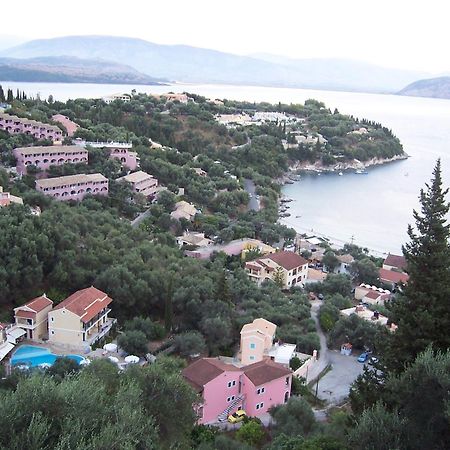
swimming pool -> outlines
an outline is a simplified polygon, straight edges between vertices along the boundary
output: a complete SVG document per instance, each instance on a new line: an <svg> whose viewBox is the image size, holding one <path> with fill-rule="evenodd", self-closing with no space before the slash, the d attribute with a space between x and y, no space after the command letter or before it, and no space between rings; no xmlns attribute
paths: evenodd
<svg viewBox="0 0 450 450"><path fill-rule="evenodd" d="M45 348L25 345L26 346L22 346L15 351L11 358L11 365L25 365L31 367L37 367L42 364L51 365L55 362L57 358L62 357L66 357L74 360L80 364L85 358L79 355L72 354L66 355L57 355L53 354L50 350Z"/></svg>

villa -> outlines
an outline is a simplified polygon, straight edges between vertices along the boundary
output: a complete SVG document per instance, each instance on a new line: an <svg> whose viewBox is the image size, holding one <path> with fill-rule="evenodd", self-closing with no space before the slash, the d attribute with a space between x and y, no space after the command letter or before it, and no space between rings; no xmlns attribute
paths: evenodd
<svg viewBox="0 0 450 450"><path fill-rule="evenodd" d="M47 170L51 166L58 166L72 163L74 164L79 163L88 164L88 151L75 145L69 146L56 145L54 146L20 147L13 150L13 152L16 159L16 169L19 174L27 174L27 167L32 165L43 171Z"/></svg>
<svg viewBox="0 0 450 450"><path fill-rule="evenodd" d="M105 103L109 104L117 100L124 102L130 102L131 98L131 95L127 94L118 93L116 94L110 94L112 95L102 97L102 99Z"/></svg>
<svg viewBox="0 0 450 450"><path fill-rule="evenodd" d="M395 331L397 327L395 324L389 322L389 319L385 316L381 314L377 311L373 311L367 308L363 305L358 305L358 306L345 309L340 311L341 315L348 316L355 314L362 319L380 325L385 326L391 331Z"/></svg>
<svg viewBox="0 0 450 450"><path fill-rule="evenodd" d="M397 255L391 254L389 253L383 263L383 269L390 270L395 270L403 272L405 271L407 267L407 263L405 258L406 257Z"/></svg>
<svg viewBox="0 0 450 450"><path fill-rule="evenodd" d="M10 134L26 134L31 135L40 140L45 139L53 141L54 143L62 141L62 130L57 126L48 124L25 118L22 118L4 113L0 113L0 130L6 131Z"/></svg>
<svg viewBox="0 0 450 450"><path fill-rule="evenodd" d="M365 284L361 284L355 288L354 298L364 303L377 304L384 304L385 301L390 299L391 293L389 290L382 289L375 286Z"/></svg>
<svg viewBox="0 0 450 450"><path fill-rule="evenodd" d="M109 305L112 303L112 299L105 293L94 287L90 287L78 291L71 295L59 304L48 313L48 334L50 343L57 343L80 347L85 343L89 345L94 343L108 333L115 320L107 317L110 311Z"/></svg>
<svg viewBox="0 0 450 450"><path fill-rule="evenodd" d="M393 289L400 284L406 284L409 279L409 275L403 272L399 272L395 270L387 270L383 268L379 268L379 277L380 281L388 285Z"/></svg>
<svg viewBox="0 0 450 450"><path fill-rule="evenodd" d="M226 420L228 416L238 409L244 409L249 416L260 416L268 411L272 407L287 402L290 396L292 376L291 370L270 360L265 360L243 367L238 367L225 362L220 357L216 358L202 358L194 362L181 372L187 381L201 396L202 400L196 409L198 416L198 424L204 424L222 422Z"/></svg>
<svg viewBox="0 0 450 450"><path fill-rule="evenodd" d="M199 211L196 209L194 205L183 200L184 201L180 201L175 204L175 210L171 212L171 218L179 220L183 218L189 221L192 221L195 216Z"/></svg>
<svg viewBox="0 0 450 450"><path fill-rule="evenodd" d="M23 305L14 309L15 325L20 328L23 329L26 334L26 338L32 340L41 340L47 336L48 320L48 314L51 310L53 306L53 301L44 294L42 296L38 297Z"/></svg>
<svg viewBox="0 0 450 450"><path fill-rule="evenodd" d="M61 114L56 114L52 116L52 120L61 124L65 127L68 137L72 137L79 127L79 125L68 118L68 117Z"/></svg>
<svg viewBox="0 0 450 450"><path fill-rule="evenodd" d="M259 285L266 280L273 280L279 277L282 282L282 288L287 289L298 284L298 285L303 286L307 278L308 272L308 261L296 253L287 251L280 251L252 261L246 262L245 269L249 277Z"/></svg>
<svg viewBox="0 0 450 450"><path fill-rule="evenodd" d="M204 233L197 232L185 231L182 236L177 236L177 244L181 247L184 245L188 245L201 247L205 247L213 244L213 241L205 236Z"/></svg>
<svg viewBox="0 0 450 450"><path fill-rule="evenodd" d="M23 205L23 201L22 198L13 195L8 192L4 192L2 186L0 186L0 207L8 206L12 203Z"/></svg>
<svg viewBox="0 0 450 450"><path fill-rule="evenodd" d="M137 171L117 179L118 182L126 182L130 183L132 188L133 192L141 194L148 198L152 198L159 192L158 181L157 179L143 171Z"/></svg>
<svg viewBox="0 0 450 450"><path fill-rule="evenodd" d="M50 196L63 201L71 200L80 201L88 194L108 196L108 179L98 172L94 174L80 174L46 179L36 180L36 190L43 193L45 195Z"/></svg>

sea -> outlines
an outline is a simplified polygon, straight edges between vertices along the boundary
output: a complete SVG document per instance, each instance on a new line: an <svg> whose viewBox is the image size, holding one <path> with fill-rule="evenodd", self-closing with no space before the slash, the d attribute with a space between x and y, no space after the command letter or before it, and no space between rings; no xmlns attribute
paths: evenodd
<svg viewBox="0 0 450 450"><path fill-rule="evenodd" d="M292 200L289 211L290 217L282 219L283 223L294 228L299 232L328 238L337 245L352 243L368 248L372 253L382 255L388 252L399 254L404 243L408 241L407 226L413 223L413 210L419 208L419 192L430 179L437 159L441 158L444 186L450 186L450 100L363 93L248 86L187 84L176 84L165 86L143 86L99 84L33 83L0 82L4 89L22 90L31 95L44 99L51 95L54 99L63 101L76 98L96 98L115 93L129 92L133 89L144 93L189 92L199 94L212 99L231 99L255 102L264 101L272 103L301 103L310 98L322 101L333 111L335 107L342 113L377 121L392 130L402 143L408 159L370 168L367 175L355 174L353 170L342 174L302 175L299 181L283 187L283 193Z"/></svg>

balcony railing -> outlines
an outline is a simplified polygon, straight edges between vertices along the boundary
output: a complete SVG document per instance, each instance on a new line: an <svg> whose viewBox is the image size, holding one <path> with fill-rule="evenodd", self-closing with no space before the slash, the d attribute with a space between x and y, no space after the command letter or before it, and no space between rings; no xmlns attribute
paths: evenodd
<svg viewBox="0 0 450 450"><path fill-rule="evenodd" d="M92 319L87 323L85 324L83 324L83 329L84 331L88 331L92 328L97 325L98 321L100 320L112 310L108 308L106 308L99 313Z"/></svg>

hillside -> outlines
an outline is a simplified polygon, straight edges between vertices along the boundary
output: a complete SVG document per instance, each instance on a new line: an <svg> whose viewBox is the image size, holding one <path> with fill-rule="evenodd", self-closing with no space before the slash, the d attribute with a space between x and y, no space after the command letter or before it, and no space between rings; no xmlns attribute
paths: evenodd
<svg viewBox="0 0 450 450"><path fill-rule="evenodd" d="M158 84L158 80L148 75L146 75L129 66L104 60L84 59L66 56L60 57L50 56L52 57L39 57L26 59L8 58L0 58L0 79L6 81L47 82L80 82L103 83L142 84Z"/></svg>
<svg viewBox="0 0 450 450"><path fill-rule="evenodd" d="M330 59L314 60L316 59L269 61L257 57L241 56L213 50L180 45L160 45L139 39L107 36L69 36L59 38L31 41L2 52L0 55L17 58L29 58L43 56L58 56L65 55L92 59L103 59L129 65L142 72L156 77L185 82L238 84L251 85L364 91L371 92L396 92L408 83L427 74L378 67L351 61Z"/></svg>
<svg viewBox="0 0 450 450"><path fill-rule="evenodd" d="M436 78L419 80L410 84L400 91L398 95L425 97L439 98L446 99L450 99L450 77L440 77Z"/></svg>

